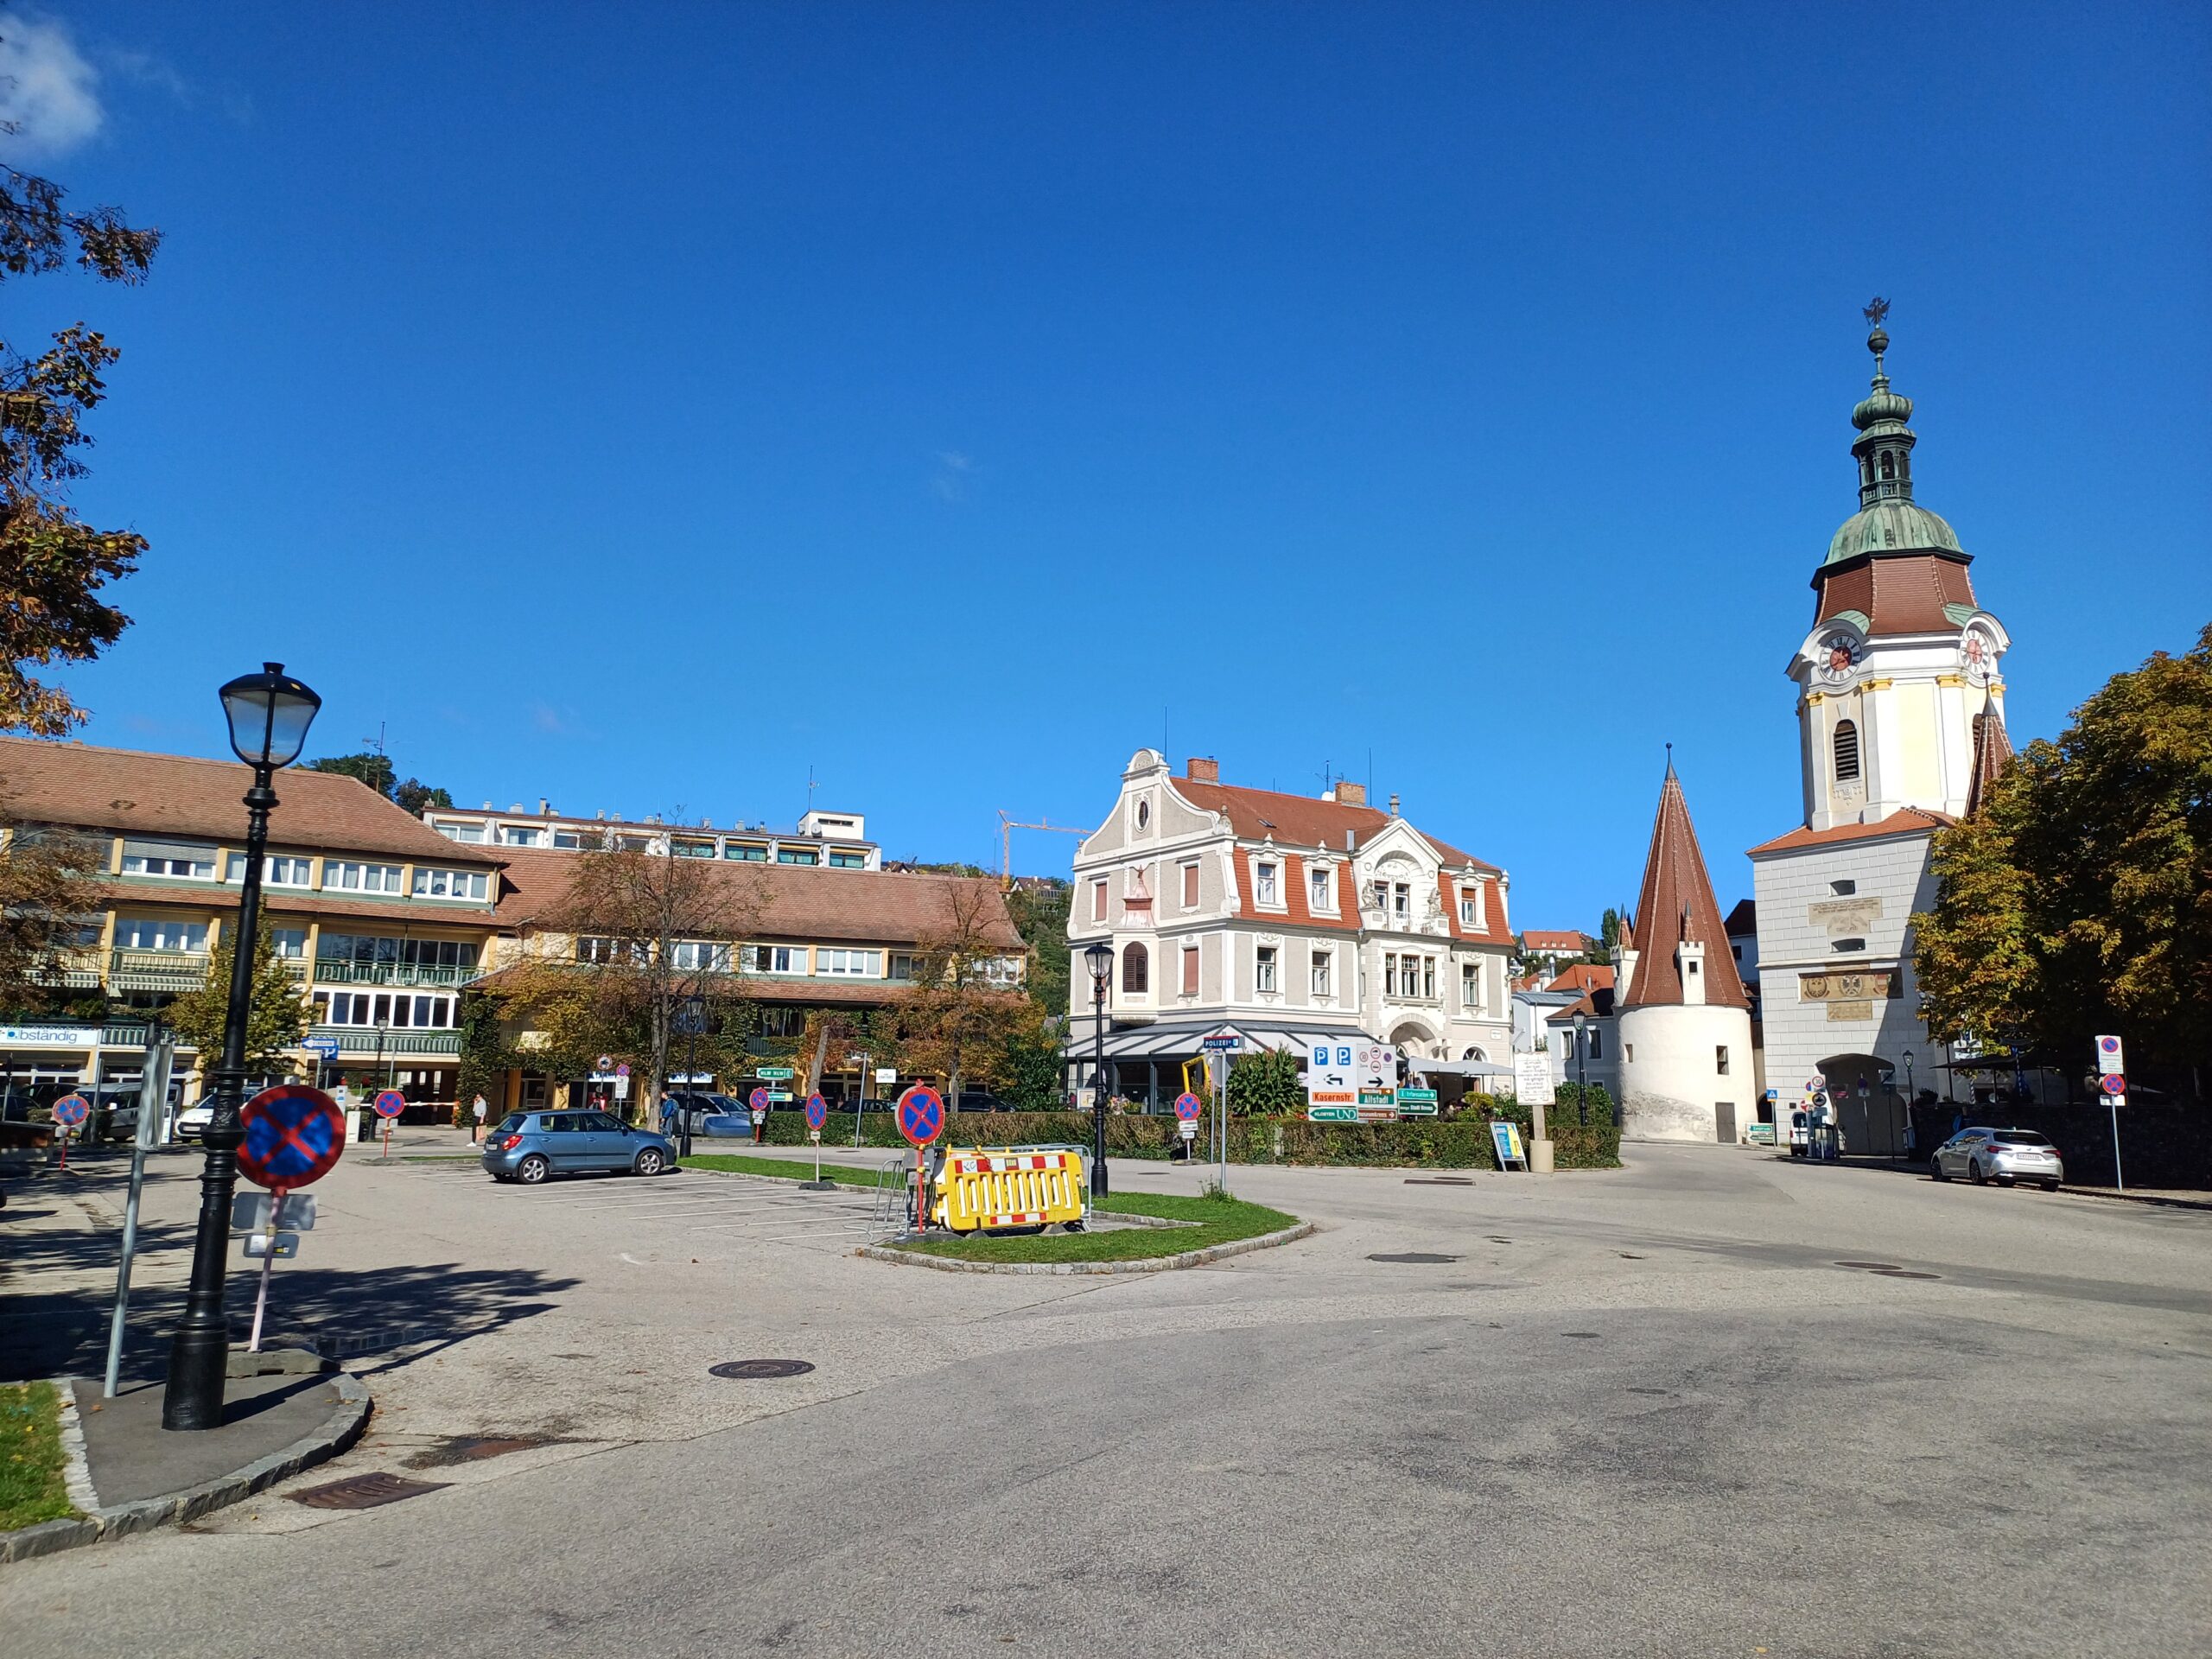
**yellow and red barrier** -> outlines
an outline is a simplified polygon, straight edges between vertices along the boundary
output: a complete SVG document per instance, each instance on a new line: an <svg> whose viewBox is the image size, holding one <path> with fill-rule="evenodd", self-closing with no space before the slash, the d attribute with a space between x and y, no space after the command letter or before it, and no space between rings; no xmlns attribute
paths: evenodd
<svg viewBox="0 0 2212 1659"><path fill-rule="evenodd" d="M1071 1148L1012 1148L949 1150L934 1184L931 1220L956 1232L991 1231L1083 1222L1086 1218L1088 1190L1082 1152Z"/></svg>

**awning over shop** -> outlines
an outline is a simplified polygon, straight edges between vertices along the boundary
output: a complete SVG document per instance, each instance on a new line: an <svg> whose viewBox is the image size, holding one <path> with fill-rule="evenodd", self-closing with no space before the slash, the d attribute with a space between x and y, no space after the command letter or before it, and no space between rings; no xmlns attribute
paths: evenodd
<svg viewBox="0 0 2212 1659"><path fill-rule="evenodd" d="M1241 1039L1241 1052L1288 1050L1301 1051L1311 1042L1325 1036L1331 1040L1369 1040L1361 1033L1316 1027L1303 1031L1234 1021L1218 1021L1204 1025L1185 1024L1109 1027L1103 1043L1106 1058L1119 1061L1189 1057L1201 1052L1205 1037L1230 1033ZM1071 1032L1067 1054L1073 1062L1089 1059L1094 1049L1084 1035Z"/></svg>
<svg viewBox="0 0 2212 1659"><path fill-rule="evenodd" d="M1408 1058L1404 1063L1408 1071L1432 1075L1446 1075L1472 1078L1502 1077L1510 1078L1516 1075L1512 1068L1483 1061L1437 1059Z"/></svg>

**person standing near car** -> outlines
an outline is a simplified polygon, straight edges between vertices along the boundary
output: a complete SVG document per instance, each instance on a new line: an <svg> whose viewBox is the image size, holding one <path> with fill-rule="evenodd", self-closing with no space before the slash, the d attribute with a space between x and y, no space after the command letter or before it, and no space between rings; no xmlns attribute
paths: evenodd
<svg viewBox="0 0 2212 1659"><path fill-rule="evenodd" d="M480 1092L474 1096L472 1105L472 1144L480 1143L487 1114L487 1103Z"/></svg>

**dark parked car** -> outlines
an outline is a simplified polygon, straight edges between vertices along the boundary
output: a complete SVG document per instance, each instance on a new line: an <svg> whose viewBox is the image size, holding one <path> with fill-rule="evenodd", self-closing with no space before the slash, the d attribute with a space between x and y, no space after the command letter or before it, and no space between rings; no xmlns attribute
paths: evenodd
<svg viewBox="0 0 2212 1659"><path fill-rule="evenodd" d="M745 1104L725 1094L696 1091L671 1091L663 1097L664 1110L679 1133L683 1124L671 1115L680 1113L690 1120L690 1132L695 1135L741 1132L750 1134L750 1120ZM730 1123L717 1128L715 1119L730 1119Z"/></svg>
<svg viewBox="0 0 2212 1659"><path fill-rule="evenodd" d="M625 1125L608 1114L592 1110L563 1110L509 1114L488 1134L480 1157L481 1165L496 1180L538 1185L556 1173L625 1171L647 1176L658 1174L674 1165L674 1149L666 1139L652 1131Z"/></svg>

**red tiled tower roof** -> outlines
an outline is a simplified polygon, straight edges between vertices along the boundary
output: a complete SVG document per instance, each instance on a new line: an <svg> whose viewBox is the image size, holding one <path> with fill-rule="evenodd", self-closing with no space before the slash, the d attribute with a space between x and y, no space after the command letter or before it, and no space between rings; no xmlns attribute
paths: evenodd
<svg viewBox="0 0 2212 1659"><path fill-rule="evenodd" d="M1704 944L1705 1002L1747 1009L1750 1006L1727 944L1727 937L1678 779L1670 760L1661 795L1636 915L1634 935L1638 955L1631 980L1619 1002L1622 1007L1686 1003L1675 946L1686 941Z"/></svg>
<svg viewBox="0 0 2212 1659"><path fill-rule="evenodd" d="M1996 782L2008 769L2014 754L2001 716L1990 693L1985 693L1985 708L1974 721L1973 767L1965 810L1967 817L1975 816L1982 804L1986 788Z"/></svg>

